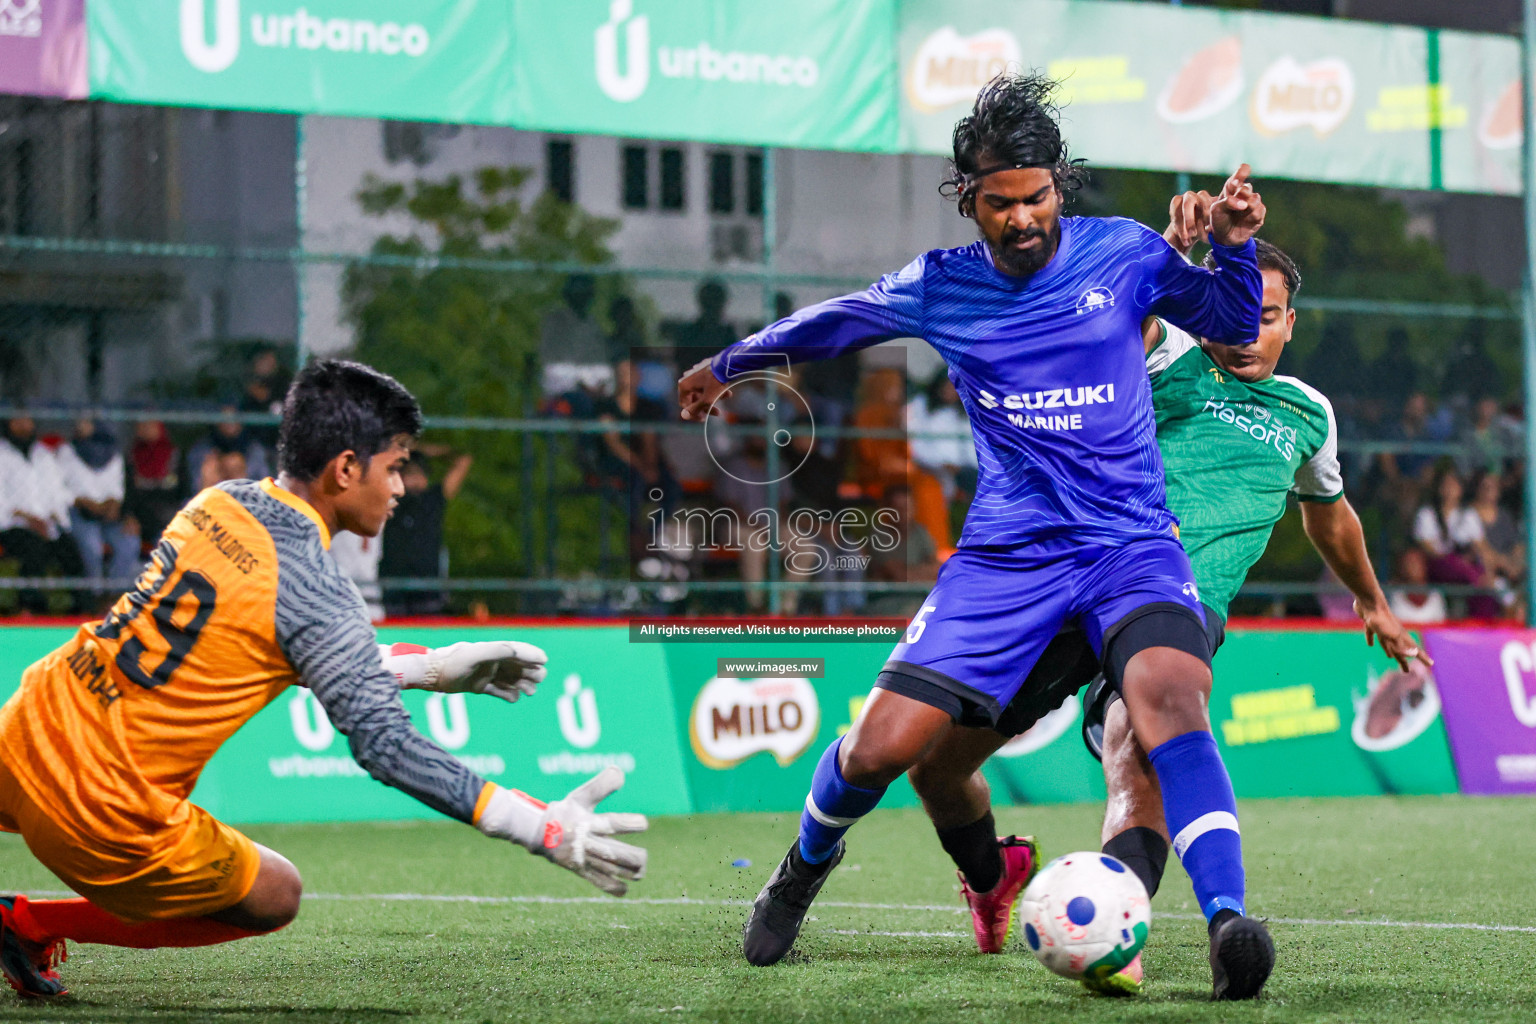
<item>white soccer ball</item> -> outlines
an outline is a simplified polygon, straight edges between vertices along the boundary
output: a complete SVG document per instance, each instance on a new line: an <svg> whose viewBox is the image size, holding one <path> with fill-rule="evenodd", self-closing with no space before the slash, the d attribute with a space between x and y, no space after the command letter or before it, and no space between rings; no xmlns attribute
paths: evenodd
<svg viewBox="0 0 1536 1024"><path fill-rule="evenodd" d="M1059 857L1049 862L1027 886L1017 908L1026 943L1037 958L1051 971L1066 978L1104 978L1119 972L1137 956L1146 941L1151 919L1149 899L1142 882L1117 858L1098 852L1078 852Z"/></svg>

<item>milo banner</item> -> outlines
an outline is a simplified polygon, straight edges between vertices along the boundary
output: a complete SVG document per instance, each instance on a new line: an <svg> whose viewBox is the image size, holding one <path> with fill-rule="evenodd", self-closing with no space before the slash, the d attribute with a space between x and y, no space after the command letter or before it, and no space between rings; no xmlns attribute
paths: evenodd
<svg viewBox="0 0 1536 1024"><path fill-rule="evenodd" d="M967 110L981 84L1004 68L1038 68L1060 81L1065 133L1076 155L1103 165L1227 174L1246 159L1258 174L1417 189L1433 188L1514 194L1520 192L1520 51L1514 38L1318 19L1176 8L1155 4L1051 0L904 0L900 5L901 149L947 155L953 123Z"/></svg>
<svg viewBox="0 0 1536 1024"><path fill-rule="evenodd" d="M1467 631L1428 630L1425 641L1441 678L1445 721L1463 792L1482 794L1536 794L1536 631L1519 629Z"/></svg>
<svg viewBox="0 0 1536 1024"><path fill-rule="evenodd" d="M632 642L627 627L443 627L382 630L381 638L433 645L513 635L548 650L551 673L536 695L511 705L490 697L405 693L415 726L487 779L556 799L608 764L624 769L629 782L612 801L617 809L656 814L726 811L795 811L801 806L820 752L854 722L891 643L812 641L793 644ZM1465 791L1536 792L1536 632L1432 631L1427 639L1438 668L1403 672L1351 632L1234 629L1216 660L1211 722L1239 797L1272 797L1445 793L1457 790L1452 747ZM232 822L431 818L434 812L367 777L308 690L293 687L236 733L209 763L193 798ZM1080 699L1075 697L1004 747L984 768L999 803L1031 804L1099 800L1105 796L1101 770L1082 745ZM7 627L0 673L0 699L10 696L24 667L70 637L71 628ZM911 806L916 798L905 779L892 787L882 806ZM778 666L746 672L749 662Z"/></svg>
<svg viewBox="0 0 1536 1024"><path fill-rule="evenodd" d="M86 45L85 0L0 0L0 93L83 99L88 92Z"/></svg>

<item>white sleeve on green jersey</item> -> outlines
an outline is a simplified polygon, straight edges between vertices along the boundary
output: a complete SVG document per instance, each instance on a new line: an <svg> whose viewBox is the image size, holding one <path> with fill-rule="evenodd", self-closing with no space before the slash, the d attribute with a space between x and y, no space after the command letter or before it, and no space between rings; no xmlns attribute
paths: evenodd
<svg viewBox="0 0 1536 1024"><path fill-rule="evenodd" d="M1158 317L1157 321L1163 333L1163 339L1147 357L1147 369L1149 376L1155 376L1165 370L1177 360L1199 344L1198 340L1188 333Z"/></svg>
<svg viewBox="0 0 1536 1024"><path fill-rule="evenodd" d="M1327 423L1326 438L1315 454L1298 468L1294 478L1293 489L1300 499L1329 502L1335 501L1343 496L1343 483L1338 454L1336 417L1330 400L1319 391L1294 377L1286 377L1286 381L1295 385L1325 412Z"/></svg>

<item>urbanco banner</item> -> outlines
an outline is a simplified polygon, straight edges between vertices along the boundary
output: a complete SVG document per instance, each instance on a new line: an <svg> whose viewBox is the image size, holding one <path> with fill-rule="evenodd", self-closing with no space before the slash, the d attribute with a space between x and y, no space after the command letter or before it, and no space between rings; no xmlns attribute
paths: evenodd
<svg viewBox="0 0 1536 1024"><path fill-rule="evenodd" d="M896 140L894 22L893 0L781 0L768 4L744 0L570 0L558 5L527 2L514 3L517 54L511 91L520 107L514 121L523 127L644 137L878 152L894 151Z"/></svg>
<svg viewBox="0 0 1536 1024"><path fill-rule="evenodd" d="M135 102L474 123L505 122L511 99L507 87L512 51L512 0L139 0L111 3L88 4L92 95L99 98Z"/></svg>
<svg viewBox="0 0 1536 1024"><path fill-rule="evenodd" d="M896 137L893 0L786 0L769 6L744 0L572 0L559 4L520 0L141 0L134 3L95 3L89 8L93 95L123 101L506 125L522 128L816 148L891 151Z"/></svg>
<svg viewBox="0 0 1536 1024"><path fill-rule="evenodd" d="M1523 629L1465 631L1437 629L1426 632L1427 649L1437 662L1437 671L1446 681L1443 688L1444 715L1462 791L1475 794L1536 794L1536 631Z"/></svg>
<svg viewBox="0 0 1536 1024"><path fill-rule="evenodd" d="M1310 18L1178 8L1154 4L1060 0L904 0L900 5L901 149L947 155L954 122L968 111L981 85L1002 69L1039 69L1060 82L1064 134L1076 155L1107 166L1227 173L1247 160L1259 175L1425 189L1519 193L1520 46L1513 38Z"/></svg>
<svg viewBox="0 0 1536 1024"><path fill-rule="evenodd" d="M403 700L417 728L489 780L553 800L610 764L626 771L627 785L603 807L653 814L799 810L821 752L851 727L892 647L889 642L816 642L768 647L746 643L631 643L625 626L487 626L385 627L380 639L440 646L461 640L522 639L547 649L550 675L536 694L511 705L491 697L406 691ZM1536 631L1433 630L1426 639L1437 668L1402 672L1354 631L1304 631L1234 628L1216 660L1210 710L1215 734L1239 798L1454 793L1453 745L1465 792L1529 792L1536 785ZM210 761L192 798L229 822L439 818L423 805L368 778L308 690L289 688L233 736ZM1081 696L1073 696L1026 734L1005 745L984 769L999 803L1044 804L1103 799L1103 774L1081 741ZM72 627L0 627L0 701L12 695L24 668L73 636ZM722 678L720 661L786 654L823 661L820 677ZM913 806L917 797L903 779L881 801L884 807Z"/></svg>
<svg viewBox="0 0 1536 1024"><path fill-rule="evenodd" d="M0 0L0 93L80 99L88 94L85 0Z"/></svg>
<svg viewBox="0 0 1536 1024"><path fill-rule="evenodd" d="M620 629L412 627L380 630L381 643L405 641L436 647L464 640L499 639L511 635L547 650L550 672L536 694L512 704L487 696L406 691L402 697L416 727L478 774L499 785L520 789L546 801L558 799L610 764L624 770L625 788L604 802L603 809L656 814L683 814L691 809L661 653L654 647L631 647ZM294 686L226 742L201 777L193 798L212 813L238 821L293 821L434 818L441 817L408 796L373 781L352 759L348 746L308 690Z"/></svg>

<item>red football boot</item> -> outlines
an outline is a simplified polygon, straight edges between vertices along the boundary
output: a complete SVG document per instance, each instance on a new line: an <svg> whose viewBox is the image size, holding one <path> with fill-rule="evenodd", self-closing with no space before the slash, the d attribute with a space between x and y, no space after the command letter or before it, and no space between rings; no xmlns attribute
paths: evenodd
<svg viewBox="0 0 1536 1024"><path fill-rule="evenodd" d="M975 938L981 952L995 954L1003 951L1012 928L1014 903L1039 868L1039 847L1033 837L1008 836L997 840L1003 863L1003 872L999 881L989 892L975 893L966 881L963 873L959 873L963 895L971 913Z"/></svg>
<svg viewBox="0 0 1536 1024"><path fill-rule="evenodd" d="M13 989L23 996L34 998L50 998L68 994L67 990L55 967L67 958L65 943L61 940L45 945L27 940L15 928L13 909L16 903L26 898L19 896L0 896L0 972Z"/></svg>

